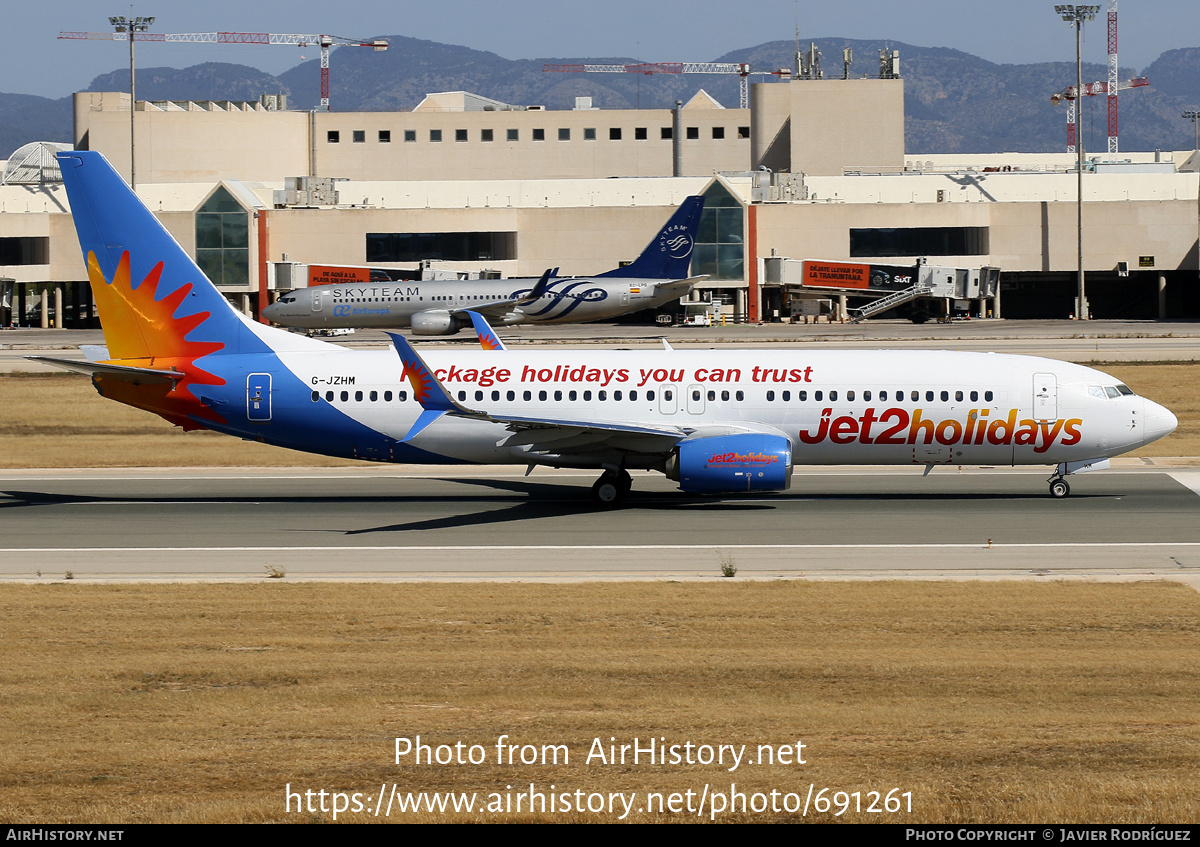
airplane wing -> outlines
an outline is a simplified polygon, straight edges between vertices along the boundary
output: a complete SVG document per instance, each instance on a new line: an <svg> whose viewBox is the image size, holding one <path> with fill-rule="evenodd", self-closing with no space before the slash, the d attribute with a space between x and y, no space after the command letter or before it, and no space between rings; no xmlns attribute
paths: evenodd
<svg viewBox="0 0 1200 847"><path fill-rule="evenodd" d="M615 435L666 439L672 444L689 436L693 430L682 427L633 424L617 421L605 421L496 414L468 408L456 401L442 385L408 340L398 333L388 332L405 367L405 372L413 387L414 395L424 410L402 441L407 442L445 414L506 424L514 433L540 431L545 440L556 441L566 436L577 437L587 434L604 436L591 441L608 439ZM535 438L520 443L531 444L539 440Z"/></svg>
<svg viewBox="0 0 1200 847"><path fill-rule="evenodd" d="M519 311L520 307L532 304L542 297L549 284L556 276L558 268L546 270L528 294L520 298L515 297L479 304L472 304L469 308L451 309L451 314L462 315L469 315L473 312L499 319L515 311Z"/></svg>

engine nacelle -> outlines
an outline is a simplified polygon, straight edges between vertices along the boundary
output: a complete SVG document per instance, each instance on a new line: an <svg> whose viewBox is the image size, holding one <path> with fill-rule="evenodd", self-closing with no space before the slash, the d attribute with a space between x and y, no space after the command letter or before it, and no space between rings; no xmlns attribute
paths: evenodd
<svg viewBox="0 0 1200 847"><path fill-rule="evenodd" d="M457 333L466 323L458 319L445 310L430 310L415 313L411 319L412 334L418 336L434 336L451 335Z"/></svg>
<svg viewBox="0 0 1200 847"><path fill-rule="evenodd" d="M784 436L753 433L747 433L691 439L679 443L666 468L667 477L679 482L680 489L688 492L719 493L787 490L790 486L792 471L790 441Z"/></svg>

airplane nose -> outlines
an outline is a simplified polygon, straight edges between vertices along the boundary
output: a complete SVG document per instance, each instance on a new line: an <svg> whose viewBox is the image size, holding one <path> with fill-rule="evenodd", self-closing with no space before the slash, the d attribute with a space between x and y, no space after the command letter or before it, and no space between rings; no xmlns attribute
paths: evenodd
<svg viewBox="0 0 1200 847"><path fill-rule="evenodd" d="M1166 436L1173 432L1178 427L1178 419L1172 412L1161 405L1149 400L1144 400L1145 407L1144 416L1144 443L1149 443Z"/></svg>
<svg viewBox="0 0 1200 847"><path fill-rule="evenodd" d="M277 302L264 307L261 311L261 315L269 320L274 320L282 314L282 309L279 303Z"/></svg>

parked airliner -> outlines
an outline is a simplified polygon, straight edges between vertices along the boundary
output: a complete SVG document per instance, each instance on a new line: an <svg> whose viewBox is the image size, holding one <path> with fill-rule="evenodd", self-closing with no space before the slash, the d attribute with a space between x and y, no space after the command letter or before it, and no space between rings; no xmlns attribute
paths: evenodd
<svg viewBox="0 0 1200 847"><path fill-rule="evenodd" d="M429 336L451 335L471 325L468 310L478 313L501 325L532 323L572 323L605 320L639 310L658 307L688 295L694 284L707 276L687 277L704 202L700 195L687 198L634 262L595 276L533 279L529 278L377 282L318 286L292 291L261 311L264 317L282 326L307 329L411 327L414 335Z"/></svg>
<svg viewBox="0 0 1200 847"><path fill-rule="evenodd" d="M474 463L591 468L602 472L592 491L601 503L617 503L630 489L629 469L657 469L688 492L780 491L789 488L793 466L830 464L963 465L1054 465L1049 491L1057 498L1070 493L1066 475L1107 465L1107 459L1165 436L1176 428L1176 416L1097 369L1024 356L926 351L828 351L788 348L753 350L633 350L505 349L480 315L474 316L483 349L416 349L402 335L393 335L394 349L353 350L255 323L233 309L98 152L60 152L59 161L108 347L92 361L47 360L89 374L101 395L157 414L185 429L207 429L300 450L379 462L444 464Z"/></svg>

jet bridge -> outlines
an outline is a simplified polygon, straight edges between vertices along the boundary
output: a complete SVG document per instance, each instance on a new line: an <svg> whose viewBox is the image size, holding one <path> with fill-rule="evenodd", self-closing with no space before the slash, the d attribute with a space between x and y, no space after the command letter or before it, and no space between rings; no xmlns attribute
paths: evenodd
<svg viewBox="0 0 1200 847"><path fill-rule="evenodd" d="M939 311L948 317L953 308L972 309L972 302L978 303L978 314L987 315L986 300L992 300L992 315L999 318L999 268L988 266L965 268L920 264L903 266L810 260L795 260L782 257L765 258L765 282L783 287L794 306L807 299L836 296L841 316L856 322L914 303L907 311L910 318L918 322L928 319L934 311L926 305L916 305L917 301L941 301ZM847 305L851 296L860 302L858 306Z"/></svg>

